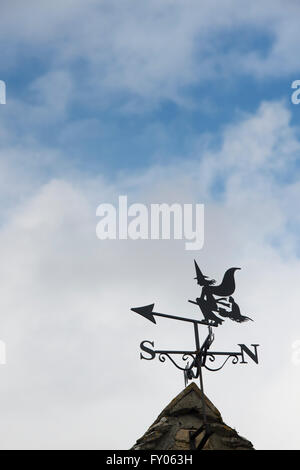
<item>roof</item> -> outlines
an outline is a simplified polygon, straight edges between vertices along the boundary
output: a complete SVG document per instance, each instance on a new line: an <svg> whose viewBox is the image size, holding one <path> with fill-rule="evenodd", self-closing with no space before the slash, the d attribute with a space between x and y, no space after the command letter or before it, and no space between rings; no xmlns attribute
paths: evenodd
<svg viewBox="0 0 300 470"><path fill-rule="evenodd" d="M162 411L154 422L145 433L142 437L138 439L132 450L189 450L192 448L191 435L200 429L203 425L202 392L196 384L193 382L174 398ZM220 413L210 400L204 395L207 420L210 426L211 432L210 437L205 436L204 430L197 435L194 440L194 447L206 450L248 450L253 449L252 443L246 439L238 435L236 430L226 425L223 421Z"/></svg>

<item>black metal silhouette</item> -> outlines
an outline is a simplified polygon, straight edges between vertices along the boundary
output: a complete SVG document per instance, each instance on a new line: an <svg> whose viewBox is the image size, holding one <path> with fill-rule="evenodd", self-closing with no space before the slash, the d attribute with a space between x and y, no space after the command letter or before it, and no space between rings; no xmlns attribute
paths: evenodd
<svg viewBox="0 0 300 470"><path fill-rule="evenodd" d="M235 281L234 277L235 271L241 269L235 267L228 269L225 273L221 284L215 285L216 280L209 280L208 276L203 275L195 260L194 259L197 283L202 287L201 297L197 298L196 301L189 301L198 305L206 321L212 321L220 326L224 320L219 318L216 314L218 314L224 318L228 318L239 323L250 320L254 321L250 318L242 315L238 304L237 304L232 296L235 290Z"/></svg>
<svg viewBox="0 0 300 470"><path fill-rule="evenodd" d="M155 304L151 304L146 306L141 307L131 308L132 311L139 314L152 322L156 324L155 316L158 316L172 319L182 321L190 322L198 324L206 325L207 326L211 326L210 322L208 321L201 321L179 316L177 316L155 312L153 311L154 305ZM216 326L218 325L213 325Z"/></svg>
<svg viewBox="0 0 300 470"><path fill-rule="evenodd" d="M248 320L253 321L252 319L246 316L241 315L240 309L238 305L232 296L229 297L229 302L231 309L232 310L228 311L227 310L220 307L218 313L223 317L227 317L232 320L241 323L241 322L250 321ZM224 306L223 300L218 299L218 304L223 304Z"/></svg>
<svg viewBox="0 0 300 470"><path fill-rule="evenodd" d="M160 362L164 362L168 359L180 370L184 372L184 379L185 385L191 380L199 378L203 398L202 403L203 409L204 427L206 431L206 437L211 433L207 420L205 408L204 391L202 371L203 367L211 371L219 371L231 359L232 364L247 364L246 357L247 356L258 365L258 355L257 350L258 344L251 344L254 349L252 352L245 344L239 344L241 350L237 352L225 352L209 351L214 340L214 336L212 328L216 328L224 322L224 318L228 318L238 323L242 323L248 320L254 321L248 317L242 315L239 307L232 296L235 290L235 281L234 277L235 271L241 268L231 268L226 271L221 284L215 285L215 280L203 275L195 260L195 265L197 282L202 288L201 296L195 299L196 301L189 300L192 304L196 304L200 308L205 320L195 320L190 318L160 313L153 311L154 304L133 308L131 310L156 324L156 317L161 317L174 320L188 322L193 324L195 343L195 350L186 351L178 350L154 350L154 342L144 340L140 345L141 350L140 359L151 360L158 356ZM201 347L199 334L199 325L208 327L208 334ZM211 368L208 364L215 362L217 357L223 357L223 362ZM173 356L181 356L182 363L178 363Z"/></svg>

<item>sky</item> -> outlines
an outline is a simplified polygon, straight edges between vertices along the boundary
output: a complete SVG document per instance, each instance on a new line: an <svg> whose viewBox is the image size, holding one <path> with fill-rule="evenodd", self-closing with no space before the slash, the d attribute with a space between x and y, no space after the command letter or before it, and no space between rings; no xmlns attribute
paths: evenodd
<svg viewBox="0 0 300 470"><path fill-rule="evenodd" d="M199 318L199 312L186 300L200 296L194 278L194 257L205 273L219 281L227 268L238 265L236 298L243 312L255 321L242 324L227 321L216 332L214 349L235 350L239 343L259 344L259 364L228 365L218 373L204 372L206 394L222 414L224 421L252 442L257 449L299 449L300 339L299 300L300 257L299 241L300 158L300 106L292 103L292 81L300 79L298 46L300 5L297 0L241 2L237 0L147 0L54 0L50 2L2 0L0 10L1 78L7 85L6 105L0 105L0 339L6 343L7 363L0 366L0 449L129 449L146 430L161 411L184 387L183 377L171 364L139 360L139 345L142 340L151 340L162 349L191 348L192 335L189 325L171 324L160 318L156 326L130 311L131 307L154 303L158 311ZM117 204L119 195L127 195L129 203L205 204L205 240L202 250L187 251L183 240L99 240L96 235L97 207L103 203Z"/></svg>

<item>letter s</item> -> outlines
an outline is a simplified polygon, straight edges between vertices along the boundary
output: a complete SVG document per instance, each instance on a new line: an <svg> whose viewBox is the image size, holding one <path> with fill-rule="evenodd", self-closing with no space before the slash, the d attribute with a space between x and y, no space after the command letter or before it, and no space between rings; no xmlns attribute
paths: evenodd
<svg viewBox="0 0 300 470"><path fill-rule="evenodd" d="M155 358L155 352L154 350L149 348L145 346L145 343L147 343L151 345L154 349L154 342L144 340L140 345L140 348L144 351L148 353L150 356L151 357L146 357L142 355L142 352L140 355L140 359L151 360Z"/></svg>

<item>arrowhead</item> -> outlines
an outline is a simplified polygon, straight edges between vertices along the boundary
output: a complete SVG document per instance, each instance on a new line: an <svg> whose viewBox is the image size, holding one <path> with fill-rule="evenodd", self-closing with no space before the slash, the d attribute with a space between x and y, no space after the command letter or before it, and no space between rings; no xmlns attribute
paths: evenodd
<svg viewBox="0 0 300 470"><path fill-rule="evenodd" d="M154 307L154 303L150 305L136 308L131 308L132 311L139 314L152 322L156 324L156 321L152 313Z"/></svg>

